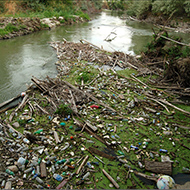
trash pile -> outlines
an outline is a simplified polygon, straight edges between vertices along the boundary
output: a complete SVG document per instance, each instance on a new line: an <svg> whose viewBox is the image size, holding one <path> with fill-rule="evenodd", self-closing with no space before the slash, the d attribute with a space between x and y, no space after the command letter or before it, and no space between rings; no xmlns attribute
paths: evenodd
<svg viewBox="0 0 190 190"><path fill-rule="evenodd" d="M0 173L1 188L10 189L44 189L105 189L126 189L173 188L177 182L173 178L176 173L190 173L189 166L189 118L190 112L169 103L172 97L163 90L148 86L143 79L136 77L140 64L137 60L121 53L110 53L93 48L90 44L78 44L65 41L51 43L57 50L59 59L57 63L59 70L58 78L48 78L42 80L32 77L33 84L26 91L21 94L22 100L16 108L8 109L0 115L0 143L2 157L1 164L3 168ZM106 70L94 66L100 63L110 65L110 69ZM116 72L114 68L116 64L120 64L126 69Z"/></svg>

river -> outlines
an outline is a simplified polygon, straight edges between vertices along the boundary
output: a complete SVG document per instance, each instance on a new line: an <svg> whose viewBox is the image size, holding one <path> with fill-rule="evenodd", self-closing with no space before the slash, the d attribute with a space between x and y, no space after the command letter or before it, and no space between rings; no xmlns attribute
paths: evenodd
<svg viewBox="0 0 190 190"><path fill-rule="evenodd" d="M116 14L112 15L111 11L103 11L101 14L97 15L95 19L86 23L81 23L68 26L61 26L50 30L46 30L8 40L0 40L0 103L16 96L27 89L27 85L31 83L31 77L34 76L38 78L44 79L47 75L51 77L55 77L57 73L56 68L54 63L57 61L56 52L50 47L49 42L56 41L60 41L64 38L69 41L77 42L81 39L85 39L90 42L109 51L121 51L133 55L139 54L144 49L147 42L151 40L152 32L152 25L133 21L128 21L120 19ZM109 42L104 40L110 35L111 39L115 39Z"/></svg>

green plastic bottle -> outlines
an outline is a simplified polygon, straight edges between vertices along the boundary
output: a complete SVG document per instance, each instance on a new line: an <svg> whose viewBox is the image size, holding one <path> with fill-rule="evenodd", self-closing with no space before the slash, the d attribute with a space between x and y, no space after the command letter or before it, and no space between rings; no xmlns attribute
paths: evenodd
<svg viewBox="0 0 190 190"><path fill-rule="evenodd" d="M118 150L118 152L120 155L124 155L124 153L122 151Z"/></svg>
<svg viewBox="0 0 190 190"><path fill-rule="evenodd" d="M67 162L66 161L66 159L61 159L63 160L59 160L55 163L60 164Z"/></svg>
<svg viewBox="0 0 190 190"><path fill-rule="evenodd" d="M14 175L13 176L15 175L14 172L10 171L12 170L6 169L6 171L4 171L10 175Z"/></svg>
<svg viewBox="0 0 190 190"><path fill-rule="evenodd" d="M39 134L44 131L42 130L44 129L40 129L36 131L35 130L34 134Z"/></svg>

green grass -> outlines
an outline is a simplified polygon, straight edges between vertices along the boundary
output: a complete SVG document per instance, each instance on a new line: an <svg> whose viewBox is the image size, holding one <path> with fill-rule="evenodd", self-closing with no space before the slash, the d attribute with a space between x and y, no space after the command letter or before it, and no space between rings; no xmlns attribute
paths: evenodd
<svg viewBox="0 0 190 190"><path fill-rule="evenodd" d="M88 14L84 13L81 11L75 11L75 9L70 9L61 8L63 9L54 8L54 9L50 7L44 10L40 11L33 11L19 12L14 15L8 14L10 15L4 15L7 17L17 17L15 18L22 17L31 17L29 18L37 17L41 19L44 18L50 18L54 16L58 18L60 16L65 17L63 18L67 21L69 19L74 19L73 15L76 15L83 18L87 20L90 20L90 18Z"/></svg>
<svg viewBox="0 0 190 190"><path fill-rule="evenodd" d="M180 142L189 147L189 139L183 135L190 135L189 130L177 127L179 128L175 132L175 127L171 126L169 122L178 123L182 125L188 126L190 122L189 117L177 110L172 118L160 112L164 111L163 107L156 108L152 107L162 114L158 115L148 112L143 109L144 106L151 106L143 103L131 108L131 113L127 108L128 102L136 97L139 100L145 100L146 96L135 91L139 90L139 91L143 90L143 85L132 80L126 79L130 85L126 84L126 88L118 89L118 83L123 76L128 77L133 73L137 73L132 69L127 69L119 71L115 74L111 71L106 72L107 74L99 77L91 86L98 89L90 93L106 104L115 109L119 113L123 112L126 122L119 119L118 114L106 113L102 112L104 107L100 105L102 109L90 109L89 106L97 103L91 100L86 104L85 109L89 113L84 116L79 104L78 109L82 116L78 119L82 121L89 120L96 126L101 124L105 127L102 129L98 128L97 135L102 136L109 135L110 138L106 141L121 141L121 145L117 145L113 150L116 155L120 155L118 151L122 151L125 156L123 159L127 160L132 169L149 175L153 172L147 172L144 168L140 169L137 162L146 159L153 161L162 161L160 156L162 155L167 155L174 161L173 166L173 175L182 172L182 167L189 167L189 150L183 147L176 141L174 141L177 146L173 146L171 138L176 138L180 140ZM74 152L76 156L82 157L83 156L89 155L89 161L94 162L98 161L86 150L80 150L83 148L82 144L88 148L92 146L101 151L105 150L106 146L91 135L84 131L82 132L83 137L77 136L78 132L73 131L77 127L72 119L65 121L63 117L58 114L59 118L59 122L65 122L66 126L60 126L53 123L47 118L50 117L36 110L32 116L35 120L34 124L30 123L26 124L31 127L30 131L33 132L40 128L44 129L44 136L50 137L51 135L53 143L48 146L48 151L55 154L58 159L71 158L70 153ZM97 156L107 164L104 165L99 162L99 166L94 165L96 172L92 172L89 178L92 182L97 179L96 186L97 189L111 189L109 186L110 182L102 172L102 168L106 170L116 181L118 176L121 180L116 182L120 184L120 189L126 189L135 188L131 185L136 184L135 189L146 189L147 186L152 189L154 189L156 185L146 185L133 173L131 173L131 178L126 178L128 170L117 160L111 161L106 158ZM99 71L92 66L90 66L84 61L76 63L70 63L71 69L69 73L61 78L73 84L77 83L81 84L82 75L85 80L85 84L87 84L99 74ZM35 91L33 98L31 98L31 103L34 103L32 99L38 102L40 106L47 110L51 108L51 106L45 98L41 96L40 92ZM83 188L91 189L95 188L94 183L90 184L86 184L75 186L76 182L81 178L72 177L71 184L74 184L74 188L85 189ZM125 147L130 149L130 145L140 146L139 147L144 153L139 160L137 157L136 151L132 150L128 153L122 148ZM51 133L53 127L58 133L60 138L61 136L65 137L62 143L54 145L55 141L52 133ZM63 152L55 151L55 145L60 148L65 146L65 142L69 142L71 146ZM163 134L163 128L167 128L167 123L169 124L172 135L167 136ZM47 183L52 185L54 189L59 183L52 178L47 180ZM148 156L151 151L161 154L159 157L152 158ZM59 111L64 112L68 107L60 103ZM1 119L3 120L7 117L9 117L13 109L8 111L8 115L1 114ZM146 139L151 139L145 150L142 143L146 141ZM146 83L149 77L137 77L142 81ZM139 118L144 117L144 121L138 121L130 122L135 118ZM26 123L27 122L22 120L23 124L18 130L22 132ZM188 106L175 105L181 108L190 111ZM159 150L160 148L168 150L168 153L160 153ZM121 94L125 96L124 102L117 97ZM66 170L74 173L80 166L76 166L74 170ZM62 174L64 169L58 169L56 173ZM101 88L101 84L104 84L109 79L105 88ZM94 144L87 142L88 138L96 143ZM43 159L46 157L45 153L39 156ZM172 151L176 156L175 158L170 155ZM38 146L35 144L30 144L29 147ZM22 114L22 111L18 112L18 117ZM70 136L74 136L74 140L70 140ZM28 109L28 106L24 106L23 110ZM14 117L13 122L17 121L17 117ZM143 116L143 112L149 116L147 117ZM106 128L110 124L110 131ZM116 126L116 134L114 131L114 126ZM172 111L174 108L167 107ZM68 128L72 125L74 129ZM77 158L74 162L75 164L78 160ZM48 175L52 176L51 171ZM101 99L98 95L102 95ZM154 119L156 123L152 123ZM160 128L159 124L163 124ZM129 89L129 95L127 92ZM164 94L162 97L166 97Z"/></svg>
<svg viewBox="0 0 190 190"><path fill-rule="evenodd" d="M19 31L19 28L10 23L3 29L0 29L0 36L5 36L5 35L10 33Z"/></svg>

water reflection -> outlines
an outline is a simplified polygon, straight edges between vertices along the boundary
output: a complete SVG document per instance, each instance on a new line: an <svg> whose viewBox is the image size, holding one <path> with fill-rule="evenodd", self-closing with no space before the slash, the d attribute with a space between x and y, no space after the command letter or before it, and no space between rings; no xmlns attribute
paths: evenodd
<svg viewBox="0 0 190 190"><path fill-rule="evenodd" d="M0 103L17 95L22 91L26 89L26 83L30 83L31 77L33 75L39 78L45 78L46 76L55 77L57 73L56 68L54 64L57 60L55 51L50 47L49 42L54 41L60 41L64 38L69 41L78 42L82 39L85 39L91 43L108 51L120 51L134 55L140 53L151 38L152 32L152 26L147 24L131 21L126 21L121 19L115 14L113 14L109 11L104 11L91 21L86 23L80 23L69 26L63 26L55 28L50 31L48 30L42 31L25 36L15 38L10 40L0 41ZM111 41L105 41L106 37L112 32L116 35L115 39Z"/></svg>

